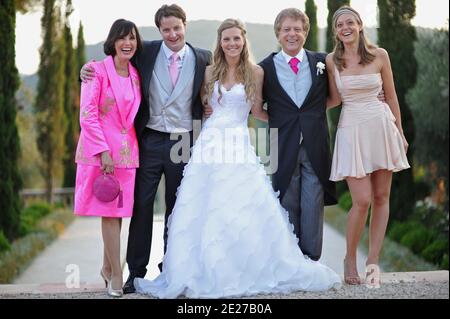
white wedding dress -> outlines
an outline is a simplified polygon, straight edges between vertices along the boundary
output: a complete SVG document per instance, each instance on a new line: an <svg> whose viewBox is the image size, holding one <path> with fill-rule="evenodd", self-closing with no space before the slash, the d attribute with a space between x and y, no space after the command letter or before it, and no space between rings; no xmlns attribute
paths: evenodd
<svg viewBox="0 0 450 319"><path fill-rule="evenodd" d="M155 280L136 278L134 282L137 292L161 298L175 298L183 295L190 298L213 298L247 296L256 294L285 293L299 290L318 291L340 286L340 277L327 266L304 257L297 244L298 240L288 219L288 213L283 209L267 175L250 142L247 120L251 106L246 100L244 86L238 83L228 91L221 87L222 97L218 102L218 82L210 102L213 109L213 115L206 120L192 151L191 159L184 169L184 176L178 189L176 202L168 223L168 235L167 250L163 260L163 271Z"/></svg>

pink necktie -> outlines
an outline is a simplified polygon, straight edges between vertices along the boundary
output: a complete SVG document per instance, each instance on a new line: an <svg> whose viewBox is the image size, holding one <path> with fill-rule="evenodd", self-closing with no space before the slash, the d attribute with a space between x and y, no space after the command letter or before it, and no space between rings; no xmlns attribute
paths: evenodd
<svg viewBox="0 0 450 319"><path fill-rule="evenodd" d="M298 74L299 68L298 70L298 65L300 61L298 58L294 57L290 59L289 64L291 68L295 74Z"/></svg>
<svg viewBox="0 0 450 319"><path fill-rule="evenodd" d="M179 68L178 63L179 57L177 53L173 53L171 57L170 56L171 61L169 67L169 72L171 80L173 87L175 87L179 74Z"/></svg>

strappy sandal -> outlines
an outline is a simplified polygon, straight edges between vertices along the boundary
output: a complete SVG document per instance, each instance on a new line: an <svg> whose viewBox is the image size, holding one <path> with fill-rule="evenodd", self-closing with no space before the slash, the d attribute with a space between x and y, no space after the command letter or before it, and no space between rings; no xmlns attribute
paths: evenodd
<svg viewBox="0 0 450 319"><path fill-rule="evenodd" d="M360 285L361 283L361 279L357 273L355 274L350 274L349 271L348 263L346 259L344 259L344 282L349 285Z"/></svg>

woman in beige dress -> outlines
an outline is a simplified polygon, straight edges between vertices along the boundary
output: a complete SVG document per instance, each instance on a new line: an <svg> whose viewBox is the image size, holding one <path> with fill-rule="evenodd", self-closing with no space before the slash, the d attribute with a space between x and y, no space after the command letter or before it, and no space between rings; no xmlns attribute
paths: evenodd
<svg viewBox="0 0 450 319"><path fill-rule="evenodd" d="M333 23L336 45L333 52L326 57L326 65L329 81L330 92L327 104L330 107L342 104L342 110L337 130L330 180L335 181L346 180L352 197L352 207L349 211L346 236L347 244L344 262L344 281L349 284L361 284L356 264L356 253L358 244L366 223L369 206L371 206L371 216L369 230L369 250L366 265L366 274L369 275L369 270L376 270L389 216L389 201L392 173L409 168L406 153L408 146L402 128L399 104L395 90L392 71L387 51L369 44L364 34L362 21L358 13L350 7L343 7L334 12ZM377 96L380 90L384 90L385 102L378 100Z"/></svg>

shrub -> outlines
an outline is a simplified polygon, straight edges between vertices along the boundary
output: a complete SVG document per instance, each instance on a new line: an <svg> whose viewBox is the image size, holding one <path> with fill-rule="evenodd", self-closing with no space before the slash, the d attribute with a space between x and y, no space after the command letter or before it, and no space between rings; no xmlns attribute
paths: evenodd
<svg viewBox="0 0 450 319"><path fill-rule="evenodd" d="M0 231L0 252L8 250L10 250L10 244L8 240L4 234L3 231Z"/></svg>
<svg viewBox="0 0 450 319"><path fill-rule="evenodd" d="M423 258L438 265L440 265L445 254L448 253L449 248L448 244L448 240L446 240L442 238L434 240L434 241L428 246L423 250L421 254Z"/></svg>
<svg viewBox="0 0 450 319"><path fill-rule="evenodd" d="M340 207L346 211L348 211L351 209L352 205L352 201L351 197L350 192L344 192L339 198L338 203L339 207Z"/></svg>
<svg viewBox="0 0 450 319"><path fill-rule="evenodd" d="M43 203L34 203L28 207L36 211L36 213L39 217L40 218L45 216L51 213L52 210L50 205L47 203Z"/></svg>
<svg viewBox="0 0 450 319"><path fill-rule="evenodd" d="M448 253L444 255L442 259L441 266L440 264L441 269L444 269L449 270L449 257Z"/></svg>
<svg viewBox="0 0 450 319"><path fill-rule="evenodd" d="M23 237L18 239L11 243L11 249L8 251L0 253L0 284L4 284L11 283L17 275L18 275L27 267L34 257L35 257L58 236L63 232L67 225L68 225L73 221L74 217L72 211L62 210L60 211L56 211L40 220L35 226L35 230L31 233Z"/></svg>
<svg viewBox="0 0 450 319"><path fill-rule="evenodd" d="M427 229L422 225L417 224L417 228L413 229L409 231L401 238L400 243L405 246L409 247L414 253L419 254L432 242L433 238L433 234Z"/></svg>
<svg viewBox="0 0 450 319"><path fill-rule="evenodd" d="M404 236L409 232L422 226L418 223L413 221L406 222L402 222L394 221L390 227L389 226L388 237L395 241L400 242L403 236Z"/></svg>
<svg viewBox="0 0 450 319"><path fill-rule="evenodd" d="M50 206L45 203L35 203L26 208L22 210L21 215L20 231L20 235L23 236L33 231L33 229L37 222L43 217L47 215L52 211Z"/></svg>
<svg viewBox="0 0 450 319"><path fill-rule="evenodd" d="M56 209L63 209L68 205L63 204L65 203L61 201L57 201L59 202L55 202L53 205L53 208Z"/></svg>
<svg viewBox="0 0 450 319"><path fill-rule="evenodd" d="M46 246L50 244L53 238L49 234L41 232L42 233L33 233L18 239L11 244L11 250L0 254L0 284L7 284L12 282L14 278L18 275L27 267L34 257L36 257Z"/></svg>
<svg viewBox="0 0 450 319"><path fill-rule="evenodd" d="M417 201L415 206L414 211L412 218L422 224L436 232L444 234L448 234L449 217L448 212L438 205L434 204L430 199L428 199L421 201Z"/></svg>

